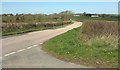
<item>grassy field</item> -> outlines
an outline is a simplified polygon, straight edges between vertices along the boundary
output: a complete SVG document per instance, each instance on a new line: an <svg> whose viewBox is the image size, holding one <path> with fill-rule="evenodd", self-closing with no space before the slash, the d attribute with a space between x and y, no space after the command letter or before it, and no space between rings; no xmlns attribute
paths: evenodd
<svg viewBox="0 0 120 70"><path fill-rule="evenodd" d="M94 21L87 21L85 22L84 22L81 28L77 28L69 31L61 35L54 37L54 38L47 41L43 44L43 50L47 51L49 54L54 56L60 59L61 59L72 62L85 65L99 67L104 67L102 68L108 67L113 68L118 66L118 49L117 45L118 43L117 32L116 34L112 32L115 31L116 33L116 27L117 23L116 22ZM101 32L102 29L103 33L100 33L102 34L98 36L99 32ZM101 28L101 26L104 26L104 28ZM107 28L111 30L106 30ZM100 26L100 30L99 28ZM90 33L90 37L89 35ZM109 27L110 26L112 27ZM85 40L86 39L88 40Z"/></svg>
<svg viewBox="0 0 120 70"><path fill-rule="evenodd" d="M73 22L68 21L65 21L61 22L46 22L32 23L3 23L2 26L2 36L5 36L18 34L30 32L35 31L49 29L53 29L63 27L72 23Z"/></svg>
<svg viewBox="0 0 120 70"><path fill-rule="evenodd" d="M80 21L81 22L82 20L82 22L88 20L98 20L111 21L118 21L118 17L114 17L102 18L103 17L99 18L101 17L96 18L87 16L76 16L72 17L73 20Z"/></svg>

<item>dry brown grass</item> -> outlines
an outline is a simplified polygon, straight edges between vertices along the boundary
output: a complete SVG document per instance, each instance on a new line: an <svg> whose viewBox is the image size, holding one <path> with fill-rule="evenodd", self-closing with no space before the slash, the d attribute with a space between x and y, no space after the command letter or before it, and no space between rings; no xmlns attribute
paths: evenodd
<svg viewBox="0 0 120 70"><path fill-rule="evenodd" d="M15 29L28 28L35 26L56 26L66 24L70 22L68 21L64 21L62 22L46 22L32 23L3 23L2 26L3 31L5 29L13 29L11 28Z"/></svg>
<svg viewBox="0 0 120 70"><path fill-rule="evenodd" d="M109 43L113 46L117 46L118 40L118 22L116 21L98 21L88 20L90 21L85 21L82 26L82 28L80 38L81 40L87 43L92 44L92 42L98 42L96 41Z"/></svg>
<svg viewBox="0 0 120 70"><path fill-rule="evenodd" d="M17 33L16 32L18 33L22 31L34 30L32 29L36 30L35 29L39 30L40 28L40 30L54 27L55 26L61 26L62 25L72 23L69 21L64 21L62 22L45 22L31 23L2 23L2 27L1 25L3 35L6 35L10 33L10 35L12 31L13 32ZM15 33L13 33L13 34L14 34Z"/></svg>

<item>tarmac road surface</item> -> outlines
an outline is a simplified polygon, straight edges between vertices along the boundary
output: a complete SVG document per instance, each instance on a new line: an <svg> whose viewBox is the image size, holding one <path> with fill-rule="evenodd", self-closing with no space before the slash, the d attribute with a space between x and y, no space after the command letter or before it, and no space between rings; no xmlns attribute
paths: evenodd
<svg viewBox="0 0 120 70"><path fill-rule="evenodd" d="M50 29L41 31L37 31L24 34L17 36L10 37L1 39L2 43L2 67L5 68L86 68L86 66L78 65L73 63L67 62L57 59L56 58L49 55L45 52L42 50L41 49L41 44L47 40L56 36L66 32L74 28L80 27L83 24L80 22L74 22L76 23L67 26L63 28L55 29Z"/></svg>

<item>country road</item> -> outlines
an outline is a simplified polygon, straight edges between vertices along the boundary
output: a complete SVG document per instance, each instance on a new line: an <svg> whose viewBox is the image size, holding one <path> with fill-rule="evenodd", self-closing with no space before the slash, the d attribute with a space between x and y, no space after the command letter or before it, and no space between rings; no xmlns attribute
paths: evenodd
<svg viewBox="0 0 120 70"><path fill-rule="evenodd" d="M74 28L80 27L83 24L80 22L74 22L76 23L67 26L63 28L55 29L50 29L41 31L37 31L24 34L17 36L5 38L2 39L2 67L5 68L86 68L86 66L78 65L73 63L67 62L57 59L56 58L49 55L45 52L42 50L41 49L42 46L40 45L44 42L49 39L65 32Z"/></svg>

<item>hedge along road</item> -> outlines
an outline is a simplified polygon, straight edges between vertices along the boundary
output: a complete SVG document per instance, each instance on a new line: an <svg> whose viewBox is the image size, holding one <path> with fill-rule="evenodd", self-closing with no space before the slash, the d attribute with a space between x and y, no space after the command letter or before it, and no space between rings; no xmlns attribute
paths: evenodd
<svg viewBox="0 0 120 70"><path fill-rule="evenodd" d="M18 36L11 37L5 38L2 39L2 58L3 56L2 63L2 67L5 68L86 68L86 66L78 65L73 63L62 61L53 57L49 55L45 52L41 50L41 44L47 40L60 34L65 33L65 32L74 28L80 27L83 24L80 22L74 22L76 23L67 26L63 28L56 29L52 29L40 31L32 32Z"/></svg>

